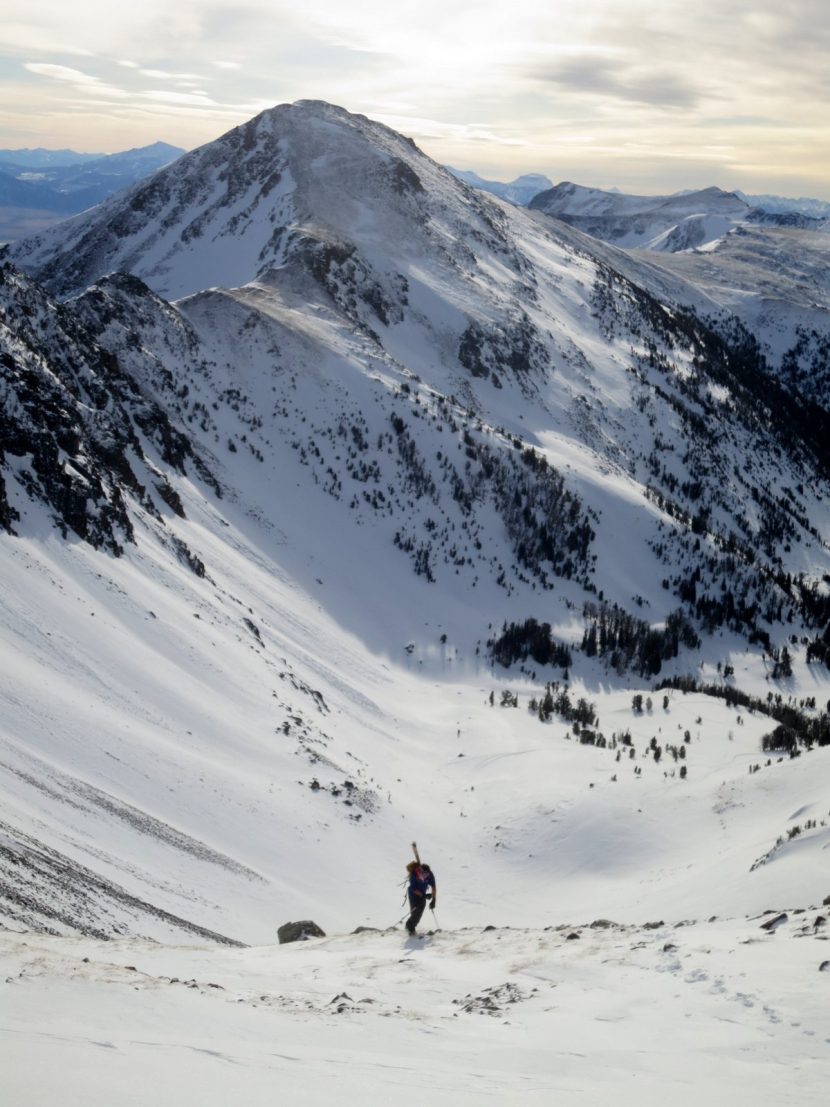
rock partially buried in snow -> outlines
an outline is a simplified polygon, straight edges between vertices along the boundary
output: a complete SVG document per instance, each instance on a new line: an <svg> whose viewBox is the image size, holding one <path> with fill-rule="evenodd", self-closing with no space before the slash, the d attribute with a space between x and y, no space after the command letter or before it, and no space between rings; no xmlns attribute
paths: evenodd
<svg viewBox="0 0 830 1107"><path fill-rule="evenodd" d="M788 920L788 915L785 913L780 913L775 915L761 924L761 928L767 931L773 931Z"/></svg>
<svg viewBox="0 0 830 1107"><path fill-rule="evenodd" d="M296 922L289 922L281 926L277 931L279 944L285 944L300 941L304 941L316 937L326 937L325 933L314 921L307 920Z"/></svg>

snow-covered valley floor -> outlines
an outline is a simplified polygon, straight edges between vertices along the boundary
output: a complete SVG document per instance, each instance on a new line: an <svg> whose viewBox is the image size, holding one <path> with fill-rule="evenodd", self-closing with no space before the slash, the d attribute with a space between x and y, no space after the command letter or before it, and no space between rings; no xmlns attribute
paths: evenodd
<svg viewBox="0 0 830 1107"><path fill-rule="evenodd" d="M539 930L466 928L410 939L401 930L337 936L295 944L230 950L7 933L0 936L0 1086L3 1102L21 1107L59 1103L106 1107L140 1104L304 1104L541 1104L734 1105L825 1104L830 1067L830 1029L827 1018L830 972L818 970L830 957L827 925L814 925L823 908L811 907L767 931L761 918L642 926L576 925Z"/></svg>

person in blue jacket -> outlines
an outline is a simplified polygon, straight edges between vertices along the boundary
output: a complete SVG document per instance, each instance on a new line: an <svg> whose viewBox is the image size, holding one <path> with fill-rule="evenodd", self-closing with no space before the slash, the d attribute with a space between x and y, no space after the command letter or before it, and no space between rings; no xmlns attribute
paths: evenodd
<svg viewBox="0 0 830 1107"><path fill-rule="evenodd" d="M437 892L435 877L428 865L419 865L414 860L406 866L409 877L407 890L410 910L410 914L405 925L409 934L413 936L429 901L434 909Z"/></svg>

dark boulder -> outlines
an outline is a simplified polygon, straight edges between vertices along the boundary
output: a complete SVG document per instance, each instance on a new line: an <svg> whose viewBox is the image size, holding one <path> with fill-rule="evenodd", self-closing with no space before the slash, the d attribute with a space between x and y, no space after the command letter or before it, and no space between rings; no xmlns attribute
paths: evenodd
<svg viewBox="0 0 830 1107"><path fill-rule="evenodd" d="M317 937L326 937L325 933L314 921L307 920L296 922L289 922L281 926L277 931L279 943L284 944L299 941L303 941Z"/></svg>

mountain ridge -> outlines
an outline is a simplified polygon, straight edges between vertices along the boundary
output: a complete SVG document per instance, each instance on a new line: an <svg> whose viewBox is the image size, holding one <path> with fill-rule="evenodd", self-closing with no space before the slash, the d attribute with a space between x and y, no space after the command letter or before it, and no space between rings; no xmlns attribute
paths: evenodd
<svg viewBox="0 0 830 1107"><path fill-rule="evenodd" d="M737 194L725 192L714 186L694 191L661 196L640 196L589 188L568 182L562 182L553 188L534 197L529 204L530 208L565 221L585 232L621 247L671 252L705 248L723 237L748 218L751 209Z"/></svg>

